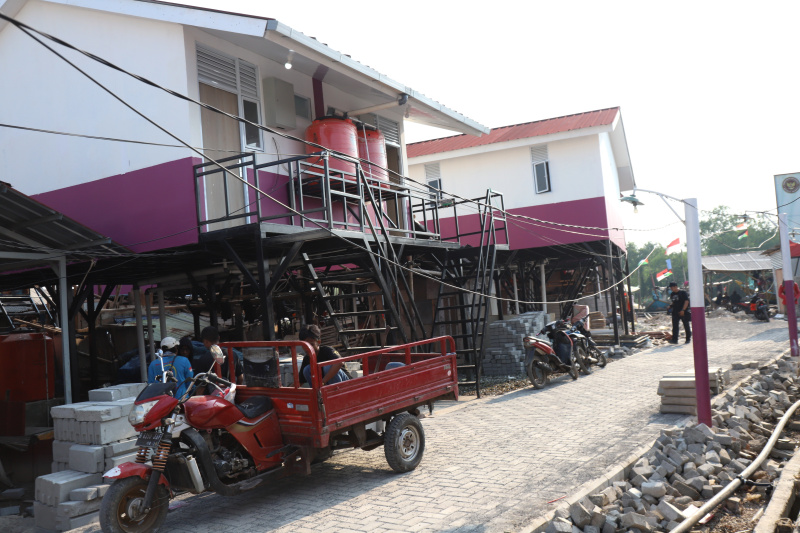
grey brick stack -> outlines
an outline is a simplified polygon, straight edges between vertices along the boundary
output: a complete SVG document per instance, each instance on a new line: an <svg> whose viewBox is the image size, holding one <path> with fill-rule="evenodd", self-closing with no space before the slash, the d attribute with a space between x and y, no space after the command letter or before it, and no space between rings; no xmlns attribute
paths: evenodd
<svg viewBox="0 0 800 533"><path fill-rule="evenodd" d="M89 391L89 401L58 406L51 409L54 425L54 430L52 474L36 478L34 512L36 526L46 531L67 531L93 522L98 519L100 502L108 487L103 482L103 473L120 464L135 460L135 447L136 433L127 420L136 396L145 385L139 382Z"/></svg>
<svg viewBox="0 0 800 533"><path fill-rule="evenodd" d="M521 314L506 320L493 322L489 326L489 332L488 347L485 354L483 365L484 376L516 376L524 374L524 363L525 351L523 345L523 338L528 335L536 335L544 326L546 314L538 311Z"/></svg>

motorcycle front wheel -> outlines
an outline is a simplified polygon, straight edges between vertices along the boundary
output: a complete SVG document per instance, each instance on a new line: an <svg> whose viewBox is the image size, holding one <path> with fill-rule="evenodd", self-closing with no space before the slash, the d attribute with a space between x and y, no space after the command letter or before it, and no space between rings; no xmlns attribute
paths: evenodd
<svg viewBox="0 0 800 533"><path fill-rule="evenodd" d="M537 361L533 359L526 369L526 372L529 380L535 389L541 389L548 384L548 377L546 371L539 366Z"/></svg>
<svg viewBox="0 0 800 533"><path fill-rule="evenodd" d="M603 368L607 365L607 361L606 352L595 348L594 351L594 357L598 360L597 364L599 368Z"/></svg>
<svg viewBox="0 0 800 533"><path fill-rule="evenodd" d="M169 508L169 496L165 487L159 484L151 509L144 514L141 510L147 488L148 481L137 476L115 480L106 493L101 503L99 519L102 531L106 533L134 533L157 532L164 522Z"/></svg>

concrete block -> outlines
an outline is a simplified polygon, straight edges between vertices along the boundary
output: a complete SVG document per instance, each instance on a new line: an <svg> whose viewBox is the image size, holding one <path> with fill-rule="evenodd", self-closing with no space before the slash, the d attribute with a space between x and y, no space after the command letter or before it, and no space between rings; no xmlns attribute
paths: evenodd
<svg viewBox="0 0 800 533"><path fill-rule="evenodd" d="M572 533L573 526L571 522L563 518L556 518L549 523L545 531L547 533Z"/></svg>
<svg viewBox="0 0 800 533"><path fill-rule="evenodd" d="M87 439L85 442L92 444L107 444L127 439L136 435L137 433L125 418L118 419L104 422L81 422L88 425L81 431L86 431Z"/></svg>
<svg viewBox="0 0 800 533"><path fill-rule="evenodd" d="M642 484L641 489L643 494L651 496L655 498L660 498L666 495L666 487L665 483L661 482L646 482Z"/></svg>
<svg viewBox="0 0 800 533"><path fill-rule="evenodd" d="M25 488L11 488L0 492L0 501L20 500L24 498L25 492Z"/></svg>
<svg viewBox="0 0 800 533"><path fill-rule="evenodd" d="M85 407L91 404L88 402L80 402L78 403L68 404L57 406L51 407L51 417L55 419L71 419L75 417L74 412L75 408Z"/></svg>
<svg viewBox="0 0 800 533"><path fill-rule="evenodd" d="M56 516L56 507L47 505L39 501L35 501L33 510L34 510L35 525L39 528L46 530L52 531L57 529Z"/></svg>
<svg viewBox="0 0 800 533"><path fill-rule="evenodd" d="M69 451L74 442L58 440L54 440L52 445L53 459L54 462L62 462L64 463L69 462Z"/></svg>
<svg viewBox="0 0 800 533"><path fill-rule="evenodd" d="M75 517L57 517L57 525L61 531L68 531L91 524L99 522L99 511L95 511L87 514Z"/></svg>
<svg viewBox="0 0 800 533"><path fill-rule="evenodd" d="M103 498L110 486L110 484L102 484L98 485L94 485L89 488L93 488L97 489L97 497L101 499Z"/></svg>
<svg viewBox="0 0 800 533"><path fill-rule="evenodd" d="M104 446L105 454L106 458L114 457L120 455L127 454L136 449L135 442L136 444L136 438L129 439L112 443Z"/></svg>
<svg viewBox="0 0 800 533"><path fill-rule="evenodd" d="M590 511L579 502L578 502L570 506L569 513L570 511L570 516L575 524L579 527L582 528L591 522L592 515Z"/></svg>
<svg viewBox="0 0 800 533"><path fill-rule="evenodd" d="M101 499L93 499L95 500L83 501L69 501L58 504L56 513L57 517L75 517L99 510L101 503Z"/></svg>
<svg viewBox="0 0 800 533"><path fill-rule="evenodd" d="M118 419L122 417L121 410L118 406L98 405L92 405L75 410L76 420L83 421L101 422Z"/></svg>
<svg viewBox="0 0 800 533"><path fill-rule="evenodd" d="M55 506L63 502L68 501L70 492L75 489L102 483L102 475L95 473L86 473L67 470L60 472L38 477L35 482L35 497L38 501L51 506Z"/></svg>
<svg viewBox="0 0 800 533"><path fill-rule="evenodd" d="M119 388L113 387L105 388L91 390L89 392L89 401L109 401L118 400L123 397Z"/></svg>
<svg viewBox="0 0 800 533"><path fill-rule="evenodd" d="M96 486L92 486L88 487L75 489L70 492L70 500L74 502L80 502L85 501L94 500L98 498L98 491Z"/></svg>
<svg viewBox="0 0 800 533"><path fill-rule="evenodd" d="M661 501L658 505L657 509L661 514L666 519L670 521L675 521L680 522L683 518L680 510L667 501Z"/></svg>
<svg viewBox="0 0 800 533"><path fill-rule="evenodd" d="M70 449L70 468L77 471L91 473L100 472L104 469L105 453L103 446L92 446L75 444Z"/></svg>
<svg viewBox="0 0 800 533"><path fill-rule="evenodd" d="M67 470L69 470L69 463L67 462L57 462L55 461L51 463L51 472L54 473L61 472Z"/></svg>
<svg viewBox="0 0 800 533"><path fill-rule="evenodd" d="M105 459L103 473L121 464L128 462L135 462L137 454L137 452L127 454L108 458Z"/></svg>

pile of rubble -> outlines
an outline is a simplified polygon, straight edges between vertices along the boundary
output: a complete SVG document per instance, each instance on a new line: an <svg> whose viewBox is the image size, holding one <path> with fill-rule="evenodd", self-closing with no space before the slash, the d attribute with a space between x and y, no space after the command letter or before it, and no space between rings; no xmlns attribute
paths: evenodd
<svg viewBox="0 0 800 533"><path fill-rule="evenodd" d="M88 392L90 401L65 405L52 408L51 412L54 422L54 430L52 474L38 477L35 483L34 519L38 529L50 531L65 531L97 521L102 498L108 487L103 481L103 473L120 464L134 461L136 454L135 444L136 434L127 419L136 397L145 384L137 383L99 389Z"/></svg>
<svg viewBox="0 0 800 533"><path fill-rule="evenodd" d="M682 521L694 515L705 502L723 490L726 485L747 468L763 449L774 429L775 423L800 396L795 363L783 360L764 368L734 391L729 391L715 401L715 407L712 411L714 430L702 424L662 431L653 448L633 465L626 481L619 481L566 507L558 509L545 530L550 533L563 532L599 533L671 531ZM795 444L784 440L770 452L770 457L751 478L761 482L773 481L782 469L781 461L791 457ZM741 498L730 497L724 505L733 513L740 512ZM761 499L767 487L759 486L747 499Z"/></svg>

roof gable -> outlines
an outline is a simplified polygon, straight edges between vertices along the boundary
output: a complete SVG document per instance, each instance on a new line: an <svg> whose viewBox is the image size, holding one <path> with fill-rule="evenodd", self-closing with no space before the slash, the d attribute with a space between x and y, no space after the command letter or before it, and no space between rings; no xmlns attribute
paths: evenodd
<svg viewBox="0 0 800 533"><path fill-rule="evenodd" d="M519 124L500 127L492 129L488 135L477 137L466 135L461 135L407 144L408 158L417 157L521 139L529 138L599 126L612 125L619 112L619 107L610 108Z"/></svg>

